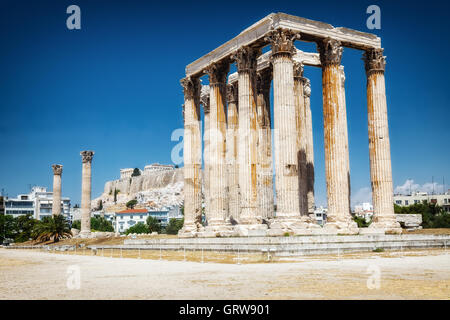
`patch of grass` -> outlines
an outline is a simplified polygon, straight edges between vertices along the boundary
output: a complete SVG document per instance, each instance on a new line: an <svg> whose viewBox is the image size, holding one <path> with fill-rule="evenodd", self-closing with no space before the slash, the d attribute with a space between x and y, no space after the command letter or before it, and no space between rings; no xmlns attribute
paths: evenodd
<svg viewBox="0 0 450 320"><path fill-rule="evenodd" d="M376 248L371 251L373 252L384 252L385 251L384 248Z"/></svg>
<svg viewBox="0 0 450 320"><path fill-rule="evenodd" d="M285 232L284 235L285 237L289 237L290 235L290 233L289 232Z"/></svg>

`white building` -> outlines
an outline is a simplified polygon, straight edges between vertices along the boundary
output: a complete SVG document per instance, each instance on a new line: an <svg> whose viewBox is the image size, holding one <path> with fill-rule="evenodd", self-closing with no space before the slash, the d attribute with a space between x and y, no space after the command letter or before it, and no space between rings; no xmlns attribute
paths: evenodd
<svg viewBox="0 0 450 320"><path fill-rule="evenodd" d="M327 212L327 208L324 208L323 206L319 206L321 207L315 209L314 212L314 214L318 224L320 225L324 225L326 222Z"/></svg>
<svg viewBox="0 0 450 320"><path fill-rule="evenodd" d="M366 202L361 204L355 205L355 207L354 212L356 216L363 218L368 222L370 221L373 215L373 205L370 203Z"/></svg>
<svg viewBox="0 0 450 320"><path fill-rule="evenodd" d="M153 163L155 164L147 165L144 168L144 174L150 173L164 171L168 171L173 170L176 168L172 165L164 165L157 163Z"/></svg>
<svg viewBox="0 0 450 320"><path fill-rule="evenodd" d="M53 192L48 192L46 187L34 186L29 194L20 194L15 198L5 198L5 214L15 217L27 214L31 214L36 219L41 220L43 217L52 215L53 196ZM68 218L70 217L70 198L66 197L61 197L61 213Z"/></svg>
<svg viewBox="0 0 450 320"><path fill-rule="evenodd" d="M429 194L426 192L416 192L409 195L394 195L394 203L400 206L409 206L409 205L422 203L425 201L429 203L433 203L438 205L442 207L445 211L450 212L450 192L448 191L443 194Z"/></svg>
<svg viewBox="0 0 450 320"><path fill-rule="evenodd" d="M129 209L117 212L113 215L110 213L105 213L105 218L112 222L114 226L116 232L126 232L127 229L136 224L140 222L145 224L149 215L158 220L162 227L166 227L171 219L182 219L183 217L179 206L174 206L172 207L167 207L157 211L150 211L147 209Z"/></svg>

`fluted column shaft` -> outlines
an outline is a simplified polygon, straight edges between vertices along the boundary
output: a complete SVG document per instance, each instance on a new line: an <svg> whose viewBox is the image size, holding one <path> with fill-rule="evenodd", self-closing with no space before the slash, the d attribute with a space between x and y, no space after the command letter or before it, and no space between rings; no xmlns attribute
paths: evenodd
<svg viewBox="0 0 450 320"><path fill-rule="evenodd" d="M201 222L202 207L201 188L201 139L200 116L199 90L200 84L198 79L187 78L182 80L182 84L184 88L184 95L185 99L184 110L184 197L184 225L180 233L196 232Z"/></svg>
<svg viewBox="0 0 450 320"><path fill-rule="evenodd" d="M211 162L210 163L210 195L209 212L207 212L207 220L209 226L221 225L225 224L228 214L228 206L226 153L226 114L225 110L226 102L226 81L229 68L229 63L227 61L213 64L207 71L209 75L210 83L210 147L209 149Z"/></svg>
<svg viewBox="0 0 450 320"><path fill-rule="evenodd" d="M345 85L345 76L344 67L340 65L339 69L340 75L340 83L341 87L340 94L340 105L342 105L342 115L341 119L344 132L345 154L346 159L345 161L347 164L347 169L348 191L348 195L349 209L351 206L351 189L350 170L349 153L348 138L348 134L347 117L346 108Z"/></svg>
<svg viewBox="0 0 450 320"><path fill-rule="evenodd" d="M393 205L393 190L389 135L384 73L385 67L385 58L383 55L383 49L371 49L364 54L367 77L368 128L369 134L369 148L371 179L372 192L374 212L372 227L378 227L383 228L388 232L401 233L401 228L396 220Z"/></svg>
<svg viewBox="0 0 450 320"><path fill-rule="evenodd" d="M52 211L52 215L55 216L60 214L61 212L61 181L62 169L62 165L52 165L54 175L53 176L53 190Z"/></svg>
<svg viewBox="0 0 450 320"><path fill-rule="evenodd" d="M298 172L298 178L299 192L298 196L299 200L299 208L300 214L304 216L308 215L307 182L307 159L306 161L307 145L306 120L305 117L306 113L305 106L304 90L303 75L303 66L299 63L294 63L294 88L295 110L296 114L295 118L296 122L297 138L297 150Z"/></svg>
<svg viewBox="0 0 450 320"><path fill-rule="evenodd" d="M94 153L93 151L81 151L82 161L82 181L81 204L81 228L80 232L81 236L90 234L91 224L90 226L91 212L91 166L92 160Z"/></svg>
<svg viewBox="0 0 450 320"><path fill-rule="evenodd" d="M238 125L239 118L238 109L238 83L236 82L227 86L227 98L228 102L227 117L227 132L226 143L227 165L228 170L229 210L229 216L234 220L238 220L240 215L239 189L238 144L239 139L238 130L239 126Z"/></svg>
<svg viewBox="0 0 450 320"><path fill-rule="evenodd" d="M305 133L306 137L306 158L307 180L307 194L308 212L310 215L314 214L315 205L314 192L314 183L315 179L314 164L313 134L312 121L312 116L310 104L310 99L311 91L310 82L308 78L303 78L304 93L305 105L305 119L306 129Z"/></svg>
<svg viewBox="0 0 450 320"><path fill-rule="evenodd" d="M324 133L325 161L327 188L328 205L327 222L328 227L335 227L339 229L345 229L352 228L352 230L344 230L351 232L357 232L356 224L351 220L349 203L348 166L346 131L345 107L342 100L342 90L340 72L339 67L343 49L338 41L329 39L323 41L318 43L322 67L323 106L324 122Z"/></svg>
<svg viewBox="0 0 450 320"><path fill-rule="evenodd" d="M205 214L207 224L210 210L210 165L211 161L210 152L210 103L209 94L208 97L203 99L202 100L203 107L204 111L204 132L203 136L204 144L204 164L203 175L204 181L203 186L203 190L205 206Z"/></svg>
<svg viewBox="0 0 450 320"><path fill-rule="evenodd" d="M241 211L239 219L239 223L244 224L255 224L261 222L261 214L258 210L257 185L257 154L258 134L257 130L258 126L257 120L256 99L256 59L259 52L251 48L245 47L238 50L235 56L238 70L238 82L239 130L239 144L238 148L239 170L239 178Z"/></svg>
<svg viewBox="0 0 450 320"><path fill-rule="evenodd" d="M280 31L276 31L271 35L272 51L273 79L274 113L274 135L275 157L275 180L277 207L276 218L286 219L291 218L297 219L300 217L299 204L298 164L297 153L298 144L297 123L294 93L294 83L292 53L294 49L293 44L293 40L288 32Z"/></svg>
<svg viewBox="0 0 450 320"><path fill-rule="evenodd" d="M272 158L271 113L270 115L270 88L272 77L272 72L271 68L267 68L257 73L257 104L258 126L258 155L257 164L258 205L263 219L269 219L274 218L274 204L273 181Z"/></svg>

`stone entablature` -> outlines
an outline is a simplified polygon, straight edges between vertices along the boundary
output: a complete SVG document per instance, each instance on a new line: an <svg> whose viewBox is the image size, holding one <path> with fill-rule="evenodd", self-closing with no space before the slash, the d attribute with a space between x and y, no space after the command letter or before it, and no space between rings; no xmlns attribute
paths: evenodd
<svg viewBox="0 0 450 320"><path fill-rule="evenodd" d="M164 165L157 163L153 163L155 164L147 165L144 168L144 174L155 172L166 171L175 169L174 165Z"/></svg>
<svg viewBox="0 0 450 320"><path fill-rule="evenodd" d="M131 178L132 174L134 170L133 168L127 168L123 169L120 169L120 179L124 179Z"/></svg>
<svg viewBox="0 0 450 320"><path fill-rule="evenodd" d="M203 75L206 67L229 56L241 47L256 44L263 46L268 45L268 40L264 38L275 29L288 29L295 32L299 32L302 40L312 42L316 42L328 38L342 42L342 46L362 50L366 50L372 48L381 48L381 39L375 35L341 27L336 28L329 24L282 13L272 13L243 31L237 36L214 50L188 65L186 68L186 77Z"/></svg>

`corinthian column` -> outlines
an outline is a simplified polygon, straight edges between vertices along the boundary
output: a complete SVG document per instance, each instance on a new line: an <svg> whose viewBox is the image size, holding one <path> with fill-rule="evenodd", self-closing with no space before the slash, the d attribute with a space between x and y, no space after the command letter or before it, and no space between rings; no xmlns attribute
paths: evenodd
<svg viewBox="0 0 450 320"><path fill-rule="evenodd" d="M274 204L273 183L271 129L270 100L270 87L272 79L272 68L267 68L257 73L257 104L258 126L258 140L259 138L258 149L257 173L258 205L263 219L269 219L274 218Z"/></svg>
<svg viewBox="0 0 450 320"><path fill-rule="evenodd" d="M60 214L61 212L61 178L63 165L55 164L53 166L52 164L53 172L53 190L52 211L52 215L55 216Z"/></svg>
<svg viewBox="0 0 450 320"><path fill-rule="evenodd" d="M227 99L228 103L227 116L227 122L228 126L227 128L226 147L228 174L229 205L229 212L230 220L238 221L240 214L239 191L238 143L239 139L238 130L238 122L239 118L238 109L238 83L235 82L227 86Z"/></svg>
<svg viewBox="0 0 450 320"><path fill-rule="evenodd" d="M89 236L91 231L90 221L91 215L91 210L90 206L91 202L91 164L94 153L93 151L83 151L79 154L82 156L82 183L81 206L81 227L80 236L85 237Z"/></svg>
<svg viewBox="0 0 450 320"><path fill-rule="evenodd" d="M204 115L204 131L203 135L204 147L204 157L203 180L203 191L205 207L205 216L209 218L210 206L210 163L211 159L210 158L210 104L209 91L208 94L203 95L201 98L201 103L203 107ZM207 224L209 222L206 220Z"/></svg>
<svg viewBox="0 0 450 320"><path fill-rule="evenodd" d="M207 215L208 226L207 231L220 231L220 229L215 227L220 226L224 226L228 216L227 189L226 145L226 114L225 110L226 102L226 82L229 69L229 61L213 63L206 71L209 75L210 97L210 135L209 133L210 145L209 151L210 157L210 195L209 211Z"/></svg>
<svg viewBox="0 0 450 320"><path fill-rule="evenodd" d="M257 183L257 159L258 129L256 106L256 59L260 51L249 47L243 47L237 51L234 57L236 61L238 72L238 90L239 96L238 100L239 110L239 144L238 148L239 168L239 178L240 194L241 212L239 218L239 223L248 225L261 223L262 219L261 214L258 210Z"/></svg>
<svg viewBox="0 0 450 320"><path fill-rule="evenodd" d="M351 192L350 169L349 157L348 136L347 118L346 109L345 86L345 77L344 66L339 67L341 89L340 94L340 104L343 106L342 111L342 115L341 119L342 123L342 127L344 128L345 153L346 158L345 162L347 163L347 169L348 191L348 195L349 209L351 205Z"/></svg>
<svg viewBox="0 0 450 320"><path fill-rule="evenodd" d="M201 225L202 202L201 195L201 141L200 118L200 81L196 78L186 78L180 81L184 89L184 96L185 100L184 107L184 148L183 152L184 156L184 223L183 227L179 232L179 236L185 237L194 236Z"/></svg>
<svg viewBox="0 0 450 320"><path fill-rule="evenodd" d="M369 143L371 178L372 194L374 211L373 222L369 227L384 229L386 233L402 233L401 228L395 217L393 206L393 188L388 123L384 73L385 69L385 58L383 55L383 49L372 49L364 53L365 66L367 77L368 126L369 130Z"/></svg>
<svg viewBox="0 0 450 320"><path fill-rule="evenodd" d="M339 67L341 60L343 49L339 41L333 40L328 38L318 43L318 46L322 67L323 106L324 122L324 133L325 161L328 205L327 222L325 228L331 232L343 234L355 234L359 232L356 224L352 219L350 213L349 199L348 168L348 160L346 146L348 143L346 140L346 121L344 118L346 114L342 99L342 88Z"/></svg>
<svg viewBox="0 0 450 320"><path fill-rule="evenodd" d="M305 131L306 139L306 159L307 181L307 194L308 212L311 218L315 219L314 211L315 207L314 192L314 182L315 178L314 171L314 160L313 139L312 116L310 104L310 99L311 91L310 80L306 78L303 78L305 106L305 113L306 133Z"/></svg>
<svg viewBox="0 0 450 320"><path fill-rule="evenodd" d="M297 148L298 182L298 186L299 190L298 197L300 220L303 225L300 226L303 228L321 228L316 224L316 220L309 216L308 199L308 152L312 151L308 149L309 135L313 134L308 132L306 114L307 114L305 97L304 92L304 88L306 80L303 76L303 65L299 63L294 63L294 96L296 117L295 115L297 134Z"/></svg>

